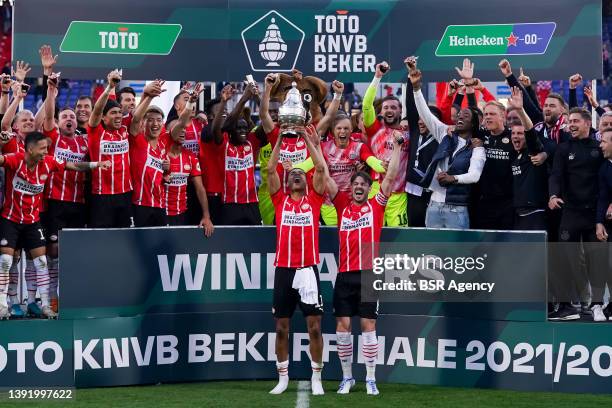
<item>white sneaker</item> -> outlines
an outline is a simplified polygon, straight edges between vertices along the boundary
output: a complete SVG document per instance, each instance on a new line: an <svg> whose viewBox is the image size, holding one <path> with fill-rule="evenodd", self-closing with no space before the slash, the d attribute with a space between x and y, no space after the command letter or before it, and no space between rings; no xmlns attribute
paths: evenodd
<svg viewBox="0 0 612 408"><path fill-rule="evenodd" d="M595 304L591 309L593 313L593 320L594 322L598 322L607 321L605 314L603 312L602 306L598 304Z"/></svg>
<svg viewBox="0 0 612 408"><path fill-rule="evenodd" d="M57 319L58 315L58 314L53 311L50 306L43 306L42 309L42 316L48 319Z"/></svg>
<svg viewBox="0 0 612 408"><path fill-rule="evenodd" d="M311 379L311 385L312 395L324 395L324 391L321 380L317 379Z"/></svg>
<svg viewBox="0 0 612 408"><path fill-rule="evenodd" d="M342 382L340 383L339 388L337 392L339 394L348 394L350 391L355 385L355 379L353 378L343 378Z"/></svg>
<svg viewBox="0 0 612 408"><path fill-rule="evenodd" d="M288 376L281 376L283 377L279 377L279 381L277 385L268 393L270 394L277 395L282 393L286 390L288 386L289 380Z"/></svg>
<svg viewBox="0 0 612 408"><path fill-rule="evenodd" d="M368 380L367 379L366 384L367 395L378 395L379 393L379 391L376 385L376 381L372 380Z"/></svg>

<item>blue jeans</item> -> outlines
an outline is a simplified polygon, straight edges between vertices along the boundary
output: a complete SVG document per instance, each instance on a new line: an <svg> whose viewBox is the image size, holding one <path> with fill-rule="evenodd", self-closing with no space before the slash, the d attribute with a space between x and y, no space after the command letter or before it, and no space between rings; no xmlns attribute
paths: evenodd
<svg viewBox="0 0 612 408"><path fill-rule="evenodd" d="M430 201L426 214L425 223L426 227L431 228L444 228L469 229L469 220L468 207L464 206L452 205Z"/></svg>

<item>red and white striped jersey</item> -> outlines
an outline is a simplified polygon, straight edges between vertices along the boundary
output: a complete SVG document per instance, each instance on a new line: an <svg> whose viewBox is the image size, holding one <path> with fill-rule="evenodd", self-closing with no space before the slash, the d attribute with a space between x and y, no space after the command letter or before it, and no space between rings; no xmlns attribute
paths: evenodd
<svg viewBox="0 0 612 408"><path fill-rule="evenodd" d="M5 160L4 166L6 170L6 194L4 206L2 212L2 217L20 224L31 224L40 220L40 214L41 202L46 183L52 172L60 172L65 170L65 163L57 160L52 156L46 156L32 169L28 169L24 157L24 153L15 153L4 156Z"/></svg>
<svg viewBox="0 0 612 408"><path fill-rule="evenodd" d="M80 203L85 203L84 193L86 173L69 170L65 170L61 172L56 172L52 174L48 181L46 194L46 198L61 201ZM45 136L51 139L51 142L48 153L60 162L84 162L88 154L88 142L87 137L80 135L75 135L71 137L60 135L55 127L52 131L44 131Z"/></svg>
<svg viewBox="0 0 612 408"><path fill-rule="evenodd" d="M394 145L393 138L393 132L397 130L383 125L378 119L371 126L366 128L367 135L369 139L371 149L374 155L380 160L390 162ZM401 146L402 151L400 157L400 165L397 177L393 186L393 192L405 192L406 174L409 157L409 142L408 132L403 132L405 141ZM372 172L372 179L381 182L385 175Z"/></svg>
<svg viewBox="0 0 612 408"><path fill-rule="evenodd" d="M368 270L372 268L372 259L376 254L382 228L384 221L384 213L388 198L382 192L378 192L375 196L368 200L362 205L359 206L352 202L345 207L342 213L339 225L339 272Z"/></svg>
<svg viewBox="0 0 612 408"><path fill-rule="evenodd" d="M299 137L286 137L282 138L278 164L277 165L277 172L281 181L283 192L287 193L289 192L286 187L286 182L288 174L282 165L283 162L288 161L295 165L303 162L310 157L306 144L302 137L298 136ZM267 136L269 142L274 147L280 134L280 128L277 124L275 127ZM312 181L313 171L310 171L307 176L308 186L308 191L312 189Z"/></svg>
<svg viewBox="0 0 612 408"><path fill-rule="evenodd" d="M105 170L99 169L92 169L92 194L121 194L132 191L132 183L130 171L129 140L127 127L123 126L119 129L111 132L104 129L102 122L94 128L87 126L87 131L90 155L90 160L96 162L109 160L112 163L110 169Z"/></svg>
<svg viewBox="0 0 612 408"><path fill-rule="evenodd" d="M131 174L134 187L132 194L132 203L136 205L159 208L164 208L163 179L164 170L162 169L163 161L167 159L166 144L167 134L162 134L159 138L156 148L153 148L142 132L129 138L130 148L130 158Z"/></svg>
<svg viewBox="0 0 612 408"><path fill-rule="evenodd" d="M23 140L18 136L16 136L12 138L2 147L2 154L19 153L25 153L25 147L24 140Z"/></svg>
<svg viewBox="0 0 612 408"><path fill-rule="evenodd" d="M360 162L364 162L370 157L374 156L369 147L362 143L351 140L345 149L341 148L337 146L333 140L329 140L321 143L321 148L328 167L330 176L335 182L338 188L338 192L350 192L351 188L350 181L352 175L355 171L356 165ZM328 199L325 204L333 205Z"/></svg>
<svg viewBox="0 0 612 408"><path fill-rule="evenodd" d="M324 198L313 189L306 195L296 201L280 189L271 196L275 210L276 228L276 252L275 265L281 267L298 268L319 264L319 223L320 211Z"/></svg>
<svg viewBox="0 0 612 408"><path fill-rule="evenodd" d="M194 118L191 122L185 129L185 139L181 147L190 151L198 157L200 153L200 142L201 134L203 127L201 122Z"/></svg>
<svg viewBox="0 0 612 408"><path fill-rule="evenodd" d="M257 190L255 180L255 158L258 154L260 146L260 142L251 131L248 136L245 144L239 145L235 145L230 142L228 133L224 133L223 147L224 149L224 188L223 197L224 203L236 203L241 204L258 202Z"/></svg>
<svg viewBox="0 0 612 408"><path fill-rule="evenodd" d="M170 179L165 184L165 207L168 215L173 216L181 214L187 211L187 188L188 178L202 175L199 161L195 155L190 151L185 149L181 149L181 153L177 156L167 155L170 162Z"/></svg>

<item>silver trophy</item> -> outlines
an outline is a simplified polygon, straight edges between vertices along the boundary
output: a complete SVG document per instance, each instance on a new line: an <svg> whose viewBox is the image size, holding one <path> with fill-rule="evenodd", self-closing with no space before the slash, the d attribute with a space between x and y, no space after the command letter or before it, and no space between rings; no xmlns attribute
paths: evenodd
<svg viewBox="0 0 612 408"><path fill-rule="evenodd" d="M286 137L296 137L297 133L294 128L297 126L304 126L306 121L307 112L303 104L301 95L297 87L296 82L292 82L292 88L287 92L285 100L279 109L279 122L281 126L281 136Z"/></svg>

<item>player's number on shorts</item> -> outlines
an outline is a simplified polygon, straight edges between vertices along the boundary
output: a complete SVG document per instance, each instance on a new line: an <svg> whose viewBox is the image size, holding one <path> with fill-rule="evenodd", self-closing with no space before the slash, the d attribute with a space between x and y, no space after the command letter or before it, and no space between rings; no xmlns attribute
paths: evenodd
<svg viewBox="0 0 612 408"><path fill-rule="evenodd" d="M399 225L407 225L408 223L407 213L397 214Z"/></svg>
<svg viewBox="0 0 612 408"><path fill-rule="evenodd" d="M41 240L45 241L43 240L45 240L44 234L42 229L38 229L39 232L41 236Z"/></svg>

